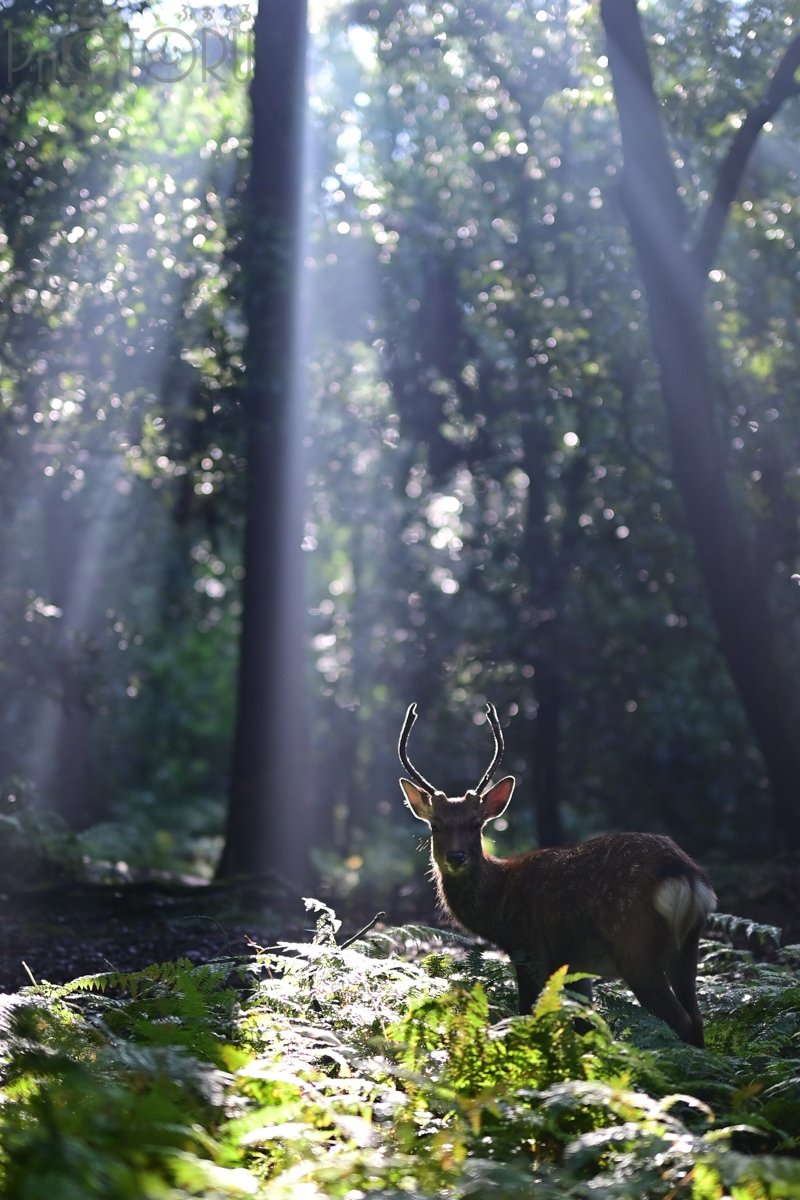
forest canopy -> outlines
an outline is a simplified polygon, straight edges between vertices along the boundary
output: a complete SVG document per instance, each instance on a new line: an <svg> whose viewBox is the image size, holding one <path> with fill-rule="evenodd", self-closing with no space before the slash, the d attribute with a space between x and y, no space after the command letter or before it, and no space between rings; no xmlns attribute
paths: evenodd
<svg viewBox="0 0 800 1200"><path fill-rule="evenodd" d="M480 773L482 709L493 700L506 726L510 768L525 781L517 800L519 836L553 842L615 827L669 830L697 851L734 856L794 843L796 803L774 799L794 770L792 746L770 744L770 729L791 726L797 621L796 207L794 13L726 3L642 5L641 27L662 154L653 222L664 259L701 265L677 300L650 261L637 212L637 140L627 123L614 31L627 6L422 3L376 3L311 6L305 126L292 149L302 177L298 459L303 485L302 709L310 773L304 784L318 868L405 873L393 747L406 703L419 702L421 755L456 790ZM7 700L0 713L7 814L47 809L79 831L86 854L143 867L181 863L207 874L219 849L231 768L247 510L247 298L252 281L246 212L254 47L252 14L245 9L129 8L85 1L75 6L17 3L3 10L5 153L0 181L2 326L2 657ZM762 115L727 208L713 231L733 146L754 112ZM680 445L705 447L706 492L693 497ZM684 435L669 399L683 394L681 373L704 391L687 399ZM749 643L776 671L759 681L741 660Z"/></svg>

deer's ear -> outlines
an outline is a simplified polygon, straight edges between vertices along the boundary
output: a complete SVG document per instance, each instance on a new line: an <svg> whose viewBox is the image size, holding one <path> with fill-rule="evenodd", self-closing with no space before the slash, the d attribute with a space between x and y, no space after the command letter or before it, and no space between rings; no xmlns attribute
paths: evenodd
<svg viewBox="0 0 800 1200"><path fill-rule="evenodd" d="M481 795L481 807L484 821L496 819L504 812L509 802L515 786L515 780L513 776L506 776Z"/></svg>
<svg viewBox="0 0 800 1200"><path fill-rule="evenodd" d="M430 797L413 783L402 777L399 782L405 797L406 804L417 818L430 824L432 815L432 806Z"/></svg>

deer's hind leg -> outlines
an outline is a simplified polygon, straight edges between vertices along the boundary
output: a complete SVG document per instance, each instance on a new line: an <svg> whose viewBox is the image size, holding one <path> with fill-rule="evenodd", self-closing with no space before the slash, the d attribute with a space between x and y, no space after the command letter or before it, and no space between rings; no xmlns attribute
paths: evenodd
<svg viewBox="0 0 800 1200"><path fill-rule="evenodd" d="M688 976L689 960L681 958L679 967L667 947L663 920L653 913L653 919L640 927L627 941L615 957L619 972L642 1006L668 1024L682 1040L690 1044L702 1045L702 1021L698 1026L693 1014L688 1010L672 985L673 974L680 982L682 994L688 999ZM693 1006L696 1012L696 998Z"/></svg>
<svg viewBox="0 0 800 1200"><path fill-rule="evenodd" d="M698 951L701 926L699 926L689 932L680 946L668 960L666 970L668 978L676 997L690 1018L693 1032L692 1043L701 1047L704 1045L703 1022L697 1001L696 986Z"/></svg>
<svg viewBox="0 0 800 1200"><path fill-rule="evenodd" d="M691 1017L676 996L664 971L660 970L657 975L650 972L639 974L630 972L625 976L625 980L643 1007L666 1022L684 1042L702 1047L702 1024L698 1030Z"/></svg>

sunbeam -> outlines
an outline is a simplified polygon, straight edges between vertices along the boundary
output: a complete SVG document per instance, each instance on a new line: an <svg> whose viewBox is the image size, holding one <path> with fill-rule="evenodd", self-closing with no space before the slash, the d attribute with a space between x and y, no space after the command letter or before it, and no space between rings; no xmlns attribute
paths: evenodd
<svg viewBox="0 0 800 1200"><path fill-rule="evenodd" d="M128 34L94 29L91 59L61 65L70 77L50 79L51 115L39 119L55 148L61 139L69 178L29 286L16 303L15 359L28 374L29 449L4 546L15 596L25 596L30 613L28 641L44 623L48 685L37 689L38 712L8 774L28 775L41 797L80 826L107 812L103 785L90 771L100 755L93 733L94 714L109 709L109 687L97 678L98 655L124 693L132 638L148 616L141 578L156 584L165 571L171 508L158 495L175 496L187 471L186 455L201 393L208 390L209 310L226 284L221 262L229 201L239 176L245 124L241 53L224 64L210 54L224 36L199 22L192 30L175 25L176 13L165 5L131 17ZM59 116L64 91L77 70L86 70L86 87L111 74L117 86L90 115L78 152L66 149L70 116ZM200 467L202 442L197 443L197 481L191 485L200 497L213 491L213 473ZM130 750L119 743L112 752L121 779ZM227 42L245 36L237 24ZM216 411L212 389L208 412Z"/></svg>

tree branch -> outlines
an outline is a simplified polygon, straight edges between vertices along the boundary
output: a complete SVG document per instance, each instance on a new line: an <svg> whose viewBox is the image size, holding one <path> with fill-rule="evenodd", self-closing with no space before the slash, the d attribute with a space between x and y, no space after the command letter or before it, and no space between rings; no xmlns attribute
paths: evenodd
<svg viewBox="0 0 800 1200"><path fill-rule="evenodd" d="M641 233L654 244L682 237L686 226L686 213L677 191L677 181L654 88L653 79L636 0L600 0L601 19L606 33L608 54L621 130L624 155L625 206L635 213L644 224Z"/></svg>
<svg viewBox="0 0 800 1200"><path fill-rule="evenodd" d="M749 112L736 134L720 167L713 195L695 243L694 254L701 276L706 276L718 251L728 213L738 191L747 162L762 129L787 99L800 94L800 84L795 77L800 65L800 34L790 44L769 83L762 101Z"/></svg>

